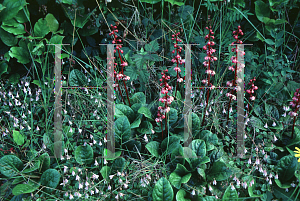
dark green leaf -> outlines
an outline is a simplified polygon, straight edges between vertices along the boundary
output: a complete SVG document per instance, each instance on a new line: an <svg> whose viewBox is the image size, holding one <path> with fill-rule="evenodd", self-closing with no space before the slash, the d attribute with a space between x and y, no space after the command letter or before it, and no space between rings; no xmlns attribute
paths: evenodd
<svg viewBox="0 0 300 201"><path fill-rule="evenodd" d="M82 146L78 146L75 151L75 158L77 162L77 163L82 164L91 164L93 161L93 157L94 155L92 147L89 145L84 146L80 145Z"/></svg>
<svg viewBox="0 0 300 201"><path fill-rule="evenodd" d="M169 182L166 178L163 177L157 181L153 190L153 191L152 195L153 201L172 201L174 196L172 187L171 186Z"/></svg>
<svg viewBox="0 0 300 201"><path fill-rule="evenodd" d="M118 144L122 144L124 143L130 139L131 133L130 123L127 117L125 116L123 116L119 118L115 121L115 132L116 142L120 143Z"/></svg>
<svg viewBox="0 0 300 201"><path fill-rule="evenodd" d="M17 175L20 169L21 170L23 167L23 163L17 156L13 155L4 155L0 160L0 171L4 176L9 177L13 177Z"/></svg>
<svg viewBox="0 0 300 201"><path fill-rule="evenodd" d="M55 190L59 183L60 179L60 174L57 170L53 169L48 169L42 174L40 182L41 182L41 185L48 187L50 187L45 189L46 192L50 193L54 190Z"/></svg>
<svg viewBox="0 0 300 201"><path fill-rule="evenodd" d="M159 156L159 147L160 143L156 141L152 141L148 143L147 143L145 147L146 147L149 152L154 156L158 158Z"/></svg>
<svg viewBox="0 0 300 201"><path fill-rule="evenodd" d="M154 52L158 51L159 47L159 45L157 41L158 40L154 40L152 41L148 44L145 45L145 50L148 52Z"/></svg>

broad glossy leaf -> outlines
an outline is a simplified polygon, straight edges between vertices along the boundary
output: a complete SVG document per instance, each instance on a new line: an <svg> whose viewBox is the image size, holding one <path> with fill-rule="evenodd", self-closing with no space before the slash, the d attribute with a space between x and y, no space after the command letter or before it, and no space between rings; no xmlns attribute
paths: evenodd
<svg viewBox="0 0 300 201"><path fill-rule="evenodd" d="M23 167L23 163L17 156L13 155L4 155L0 160L0 171L4 176L8 177L12 177L17 175L20 169L21 170Z"/></svg>
<svg viewBox="0 0 300 201"><path fill-rule="evenodd" d="M138 92L136 93L132 96L130 100L131 104L132 105L136 103L139 103L146 104L146 97L144 93L142 92Z"/></svg>
<svg viewBox="0 0 300 201"><path fill-rule="evenodd" d="M179 164L177 164L177 166L175 170L170 174L169 179L169 180L173 186L174 186L178 189L179 189L182 183L187 183L191 177L192 175L183 165Z"/></svg>
<svg viewBox="0 0 300 201"><path fill-rule="evenodd" d="M13 188L12 192L15 196L28 193L31 193L38 189L40 185L37 182L37 184L32 182L28 182L28 184L19 184Z"/></svg>
<svg viewBox="0 0 300 201"><path fill-rule="evenodd" d="M16 144L21 146L21 145L25 144L24 143L25 138L24 137L19 131L13 130L13 138Z"/></svg>
<svg viewBox="0 0 300 201"><path fill-rule="evenodd" d="M103 166L100 171L101 174L104 179L108 180L109 178L110 173L111 169L109 166Z"/></svg>
<svg viewBox="0 0 300 201"><path fill-rule="evenodd" d="M138 113L142 114L146 117L152 120L153 120L151 116L151 114L150 110L146 107L141 107L138 111Z"/></svg>
<svg viewBox="0 0 300 201"><path fill-rule="evenodd" d="M128 106L123 104L116 104L115 107L115 114L116 118L118 118L122 116L127 116L127 117L131 123L132 121L133 123L135 115L133 110Z"/></svg>
<svg viewBox="0 0 300 201"><path fill-rule="evenodd" d="M18 39L12 34L6 31L2 28L0 26L0 36L3 43L8 46L14 46L18 43ZM0 76L1 74L1 69L0 71Z"/></svg>
<svg viewBox="0 0 300 201"><path fill-rule="evenodd" d="M263 18L265 17L269 17L270 15L270 9L268 5L261 0L258 0L254 2L255 6L255 13L257 18L262 22L263 22Z"/></svg>
<svg viewBox="0 0 300 201"><path fill-rule="evenodd" d="M87 82L87 79L83 73L77 69L75 69L71 71L69 77L69 85L72 86L86 86Z"/></svg>
<svg viewBox="0 0 300 201"><path fill-rule="evenodd" d="M159 147L160 143L156 141L152 141L148 143L147 143L145 147L146 147L149 152L154 156L158 158L159 156Z"/></svg>
<svg viewBox="0 0 300 201"><path fill-rule="evenodd" d="M60 173L55 169L48 169L42 174L40 182L42 183L40 184L51 188L46 188L45 191L49 193L50 193L54 190L55 190L59 183L60 179Z"/></svg>
<svg viewBox="0 0 300 201"><path fill-rule="evenodd" d="M195 141L194 139L190 145L190 148L195 152L197 156L204 157L206 154L206 145L204 141L199 139L196 139Z"/></svg>
<svg viewBox="0 0 300 201"><path fill-rule="evenodd" d="M115 121L115 136L116 140L119 144L123 144L124 143L130 139L131 133L130 123L127 117L125 116L123 116L119 118Z"/></svg>
<svg viewBox="0 0 300 201"><path fill-rule="evenodd" d="M222 201L238 201L238 194L235 188L233 190L231 189L231 185L229 185L227 189L226 189L224 194L222 198Z"/></svg>
<svg viewBox="0 0 300 201"><path fill-rule="evenodd" d="M157 181L153 190L152 196L153 200L154 201L172 201L174 196L173 190L169 182L166 178L163 177Z"/></svg>
<svg viewBox="0 0 300 201"><path fill-rule="evenodd" d="M180 145L180 138L174 135L175 136L170 136L166 138L162 141L161 146L162 150L166 152L166 154L169 154L175 150L173 149L177 149Z"/></svg>
<svg viewBox="0 0 300 201"><path fill-rule="evenodd" d="M91 164L93 161L93 157L94 155L92 147L89 145L84 146L80 145L82 146L78 146L75 151L75 157L76 161L80 164Z"/></svg>
<svg viewBox="0 0 300 201"><path fill-rule="evenodd" d="M40 19L35 23L34 28L34 33L35 37L42 37L42 38L46 36L50 31L50 29L48 25L47 27L47 22L46 20L41 18L42 19Z"/></svg>
<svg viewBox="0 0 300 201"><path fill-rule="evenodd" d="M278 177L281 182L283 182L287 181L294 176L294 173L297 168L298 165L297 158L291 155L289 155L281 158L278 162L277 166L276 166L278 173Z"/></svg>
<svg viewBox="0 0 300 201"><path fill-rule="evenodd" d="M207 176L207 178L210 182L211 181L215 179L217 180L215 181L221 181L225 180L229 178L232 172L226 165L224 162L218 161L214 163L213 164L213 165Z"/></svg>
<svg viewBox="0 0 300 201"><path fill-rule="evenodd" d="M53 32L57 31L59 27L59 23L53 15L54 14L48 13L45 18L45 19L47 23L48 28L49 26L49 31Z"/></svg>
<svg viewBox="0 0 300 201"><path fill-rule="evenodd" d="M176 201L192 201L190 199L186 199L185 197L187 193L186 194L185 190L181 189L177 192L176 197Z"/></svg>
<svg viewBox="0 0 300 201"><path fill-rule="evenodd" d="M3 61L3 62L0 63L0 77L1 79L1 75L7 72L8 66L8 64L7 63Z"/></svg>
<svg viewBox="0 0 300 201"><path fill-rule="evenodd" d="M50 157L48 153L43 153L39 158L39 159L41 163L41 169L40 167L41 172L42 172L50 168Z"/></svg>
<svg viewBox="0 0 300 201"><path fill-rule="evenodd" d="M9 56L13 58L16 58L17 59L19 63L24 64L26 64L30 62L30 56L28 50L23 48L24 47L11 47L9 52Z"/></svg>
<svg viewBox="0 0 300 201"><path fill-rule="evenodd" d="M0 21L5 21L11 19L17 15L20 10L27 4L25 0L4 0L2 4L2 6L7 7L1 11L0 14L1 18Z"/></svg>

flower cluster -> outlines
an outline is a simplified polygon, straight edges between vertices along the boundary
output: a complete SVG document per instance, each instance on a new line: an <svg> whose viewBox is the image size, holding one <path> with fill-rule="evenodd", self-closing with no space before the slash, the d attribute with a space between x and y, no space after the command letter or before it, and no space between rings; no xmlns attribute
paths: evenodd
<svg viewBox="0 0 300 201"><path fill-rule="evenodd" d="M208 74L208 79L201 80L203 84L212 85L211 83L210 82L210 75L213 76L215 75L215 71L214 71L210 69L211 65L211 61L212 62L217 60L217 57L214 57L212 54L217 51L211 47L215 45L216 44L212 41L210 40L214 39L213 33L214 35L214 33L211 28L211 25L210 27L206 27L207 31L208 29L209 31L208 35L204 36L206 37L204 38L209 40L205 46L203 46L203 49L206 50L207 57L206 55L205 60L203 63L205 67L208 67L208 69L204 72ZM212 86L211 86L211 88L215 88Z"/></svg>
<svg viewBox="0 0 300 201"><path fill-rule="evenodd" d="M237 84L242 82L242 79L237 77L237 72L241 72L243 67L246 67L242 64L237 66L238 62L237 58L238 54L243 55L245 55L245 52L238 49L237 44L242 44L242 41L237 37L240 35L244 35L244 34L241 29L241 26L238 26L238 29L234 31L233 32L233 36L236 41L232 42L231 45L236 45L236 47L233 47L231 51L236 53L236 55L231 57L230 61L231 60L233 64L232 66L229 66L229 70L233 71L235 73L234 78L234 80L226 82L227 86L232 87L232 86L236 88L232 89L229 93L226 93L226 96L230 98L228 105L228 110L229 110L232 99L236 101L236 97L233 93L235 90L238 91L242 89L240 87L236 87ZM228 126L229 117L229 113L227 113L227 124Z"/></svg>
<svg viewBox="0 0 300 201"><path fill-rule="evenodd" d="M130 77L125 75L124 72L124 67L129 65L128 64L128 63L122 60L121 53L123 53L123 50L121 50L122 46L123 45L116 45L116 49L114 51L115 54L118 51L119 58L121 62L121 66L122 68L121 72L117 73L118 72L114 71L114 77L117 82L117 84L114 84L114 87L119 87L118 80L123 80L123 81L125 88L128 101L130 106L131 106L130 102L126 85L125 81L131 80L130 79ZM116 38L118 37L116 33L120 30L117 29L117 26L113 26L111 23L112 32L108 34L111 36L112 34L114 37L112 43L115 44L118 42L122 42L122 40ZM125 103L124 98L123 100L122 94L120 90L120 88L118 88L119 90L124 103ZM115 69L118 63L114 63Z"/></svg>
<svg viewBox="0 0 300 201"><path fill-rule="evenodd" d="M168 85L167 81L170 80L170 76L168 76L164 73L168 72L168 68L161 73L162 77L160 80L163 83L160 83L160 86L162 86L161 94L165 94L166 95L162 97L158 100L161 102L165 104L165 106L164 107L160 106L158 108L158 114L156 115L159 117L154 120L157 122L162 122L163 119L165 119L165 114L169 112L170 111L170 107L167 105L170 105L174 99L174 97L167 95L168 93L172 88L172 87Z"/></svg>
<svg viewBox="0 0 300 201"><path fill-rule="evenodd" d="M294 97L291 99L294 100L290 102L291 107L295 108L295 110L294 111L290 111L289 114L291 117L295 117L298 116L297 112L300 107L300 87L299 90L298 88L294 94Z"/></svg>
<svg viewBox="0 0 300 201"><path fill-rule="evenodd" d="M180 39L178 39L178 34L179 36L180 32L177 33L172 35L172 40L175 40L174 48L176 48L171 52L174 54L176 50L176 56L171 60L174 64L176 62L177 64L177 66L174 68L175 72L177 72L177 82L182 82L183 80L183 78L180 78L179 73L180 71L181 73L181 70L179 66L178 65L180 64L186 63L185 62L185 60L180 58L182 57L178 53L182 51L182 47L180 47L178 46L178 42L182 42L182 40Z"/></svg>
<svg viewBox="0 0 300 201"><path fill-rule="evenodd" d="M256 81L256 77L253 78L253 80L252 78L248 84L249 85L251 85L251 88L245 91L250 94L250 100L254 101L255 100L255 96L251 95L254 94L254 90L257 90L258 88L258 87L254 85L254 81Z"/></svg>

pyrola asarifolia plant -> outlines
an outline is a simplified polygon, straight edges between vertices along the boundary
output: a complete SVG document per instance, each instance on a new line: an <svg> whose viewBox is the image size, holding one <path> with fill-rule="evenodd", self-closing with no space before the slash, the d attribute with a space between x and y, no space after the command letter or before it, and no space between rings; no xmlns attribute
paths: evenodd
<svg viewBox="0 0 300 201"><path fill-rule="evenodd" d="M206 52L207 56L206 55L205 60L203 63L206 68L207 66L207 70L204 72L208 74L208 75L207 79L202 80L202 83L206 85L204 86L208 86L210 87L208 91L207 91L205 107L205 111L204 111L206 114L207 105L208 107L209 94L209 90L213 89L216 87L210 83L210 76L214 76L215 75L215 71L211 70L211 64L212 62L217 60L217 57L214 57L213 54L216 50L211 47L215 45L214 41L212 41L214 38L213 33L214 35L214 33L211 28L211 26L205 28L210 31L207 36L206 34L205 39L209 39L208 40L207 44L202 48L207 51ZM202 122L202 127L204 124L205 116L204 114Z"/></svg>
<svg viewBox="0 0 300 201"><path fill-rule="evenodd" d="M121 73L120 71L118 75L116 71L114 71L114 77L118 79L115 79L117 83L115 86L117 86L119 91L120 91L121 96L124 103L125 105L125 102L122 95L119 85L118 80L123 80L124 85L127 97L129 104L130 108L131 107L131 103L130 102L126 85L125 80L130 80L130 77L125 75L124 72L124 67L129 65L128 64L128 63L122 60L121 53L123 53L123 50L121 50L122 46L123 45L116 45L116 49L114 51L115 54L117 50L118 52L119 58L121 62L121 68L122 66ZM113 39L112 43L115 44L118 42L122 42L122 40L121 39L117 39L118 36L116 34L118 31L116 26L111 25L112 31L109 35L113 35L114 37L114 41ZM116 69L117 64L118 63L114 63Z"/></svg>
<svg viewBox="0 0 300 201"><path fill-rule="evenodd" d="M175 94L175 98L176 100L176 96L178 88L178 82L182 82L183 80L183 78L180 78L179 73L180 71L181 73L181 70L179 66L179 64L181 64L185 63L185 60L180 58L182 57L178 53L182 51L182 47L180 47L178 46L178 42L182 42L182 40L180 39L178 39L178 34L179 36L180 32L176 33L175 31L175 34L172 35L172 40L175 40L174 48L176 48L171 52L174 54L176 50L176 54L175 56L172 60L173 63L177 62L177 66L174 69L177 74L177 78Z"/></svg>
<svg viewBox="0 0 300 201"><path fill-rule="evenodd" d="M292 135L291 137L293 138L294 130L295 123L296 117L299 115L297 114L299 107L300 109L300 87L299 90L298 88L294 94L293 101L290 102L291 107L294 108L294 111L290 111L289 114L290 116L294 118L293 120Z"/></svg>
<svg viewBox="0 0 300 201"><path fill-rule="evenodd" d="M232 52L236 52L236 56L232 56L231 59L231 60L233 64L232 66L229 66L229 70L231 70L235 73L233 81L229 81L227 82L227 86L234 87L236 87L230 91L230 92L225 95L230 98L228 105L228 111L229 111L231 102L233 100L231 99L236 100L236 96L233 94L234 90L238 91L241 90L239 86L239 88L236 88L237 83L243 82L242 81L241 77L237 79L237 72L241 72L244 66L243 64L240 68L237 64L239 62L237 61L238 53L239 53L244 55L245 53L244 52L239 50L236 45L236 47L232 48ZM243 35L243 33L241 29L241 26L238 26L238 29L234 31L233 32L233 37L237 40L230 45L233 45L237 44L241 44L243 43L238 37L239 35ZM229 116L229 112L227 114L227 126L228 124Z"/></svg>
<svg viewBox="0 0 300 201"><path fill-rule="evenodd" d="M254 85L255 80L256 82L256 77L253 78L253 80L252 78L248 84L249 85L251 85L250 89L246 90L247 93L250 94L249 101L250 103L250 100L253 101L255 100L255 96L252 94L254 94L254 90L257 90L258 88L258 87ZM247 105L248 109L248 114L249 112L249 106L250 108L249 104Z"/></svg>
<svg viewBox="0 0 300 201"><path fill-rule="evenodd" d="M170 105L174 99L174 97L168 95L168 92L172 89L167 82L169 79L170 81L170 76L168 76L167 77L166 72L168 72L168 68L161 73L162 77L160 80L160 86L162 86L161 94L165 94L165 97L164 95L158 100L164 104L163 108L162 106L160 106L158 107L158 111L157 116L159 117L155 119L156 122L160 122L161 123L162 135L162 140L163 138L163 133L162 122L164 118L165 120L165 130L167 133L167 114L170 110L169 104Z"/></svg>

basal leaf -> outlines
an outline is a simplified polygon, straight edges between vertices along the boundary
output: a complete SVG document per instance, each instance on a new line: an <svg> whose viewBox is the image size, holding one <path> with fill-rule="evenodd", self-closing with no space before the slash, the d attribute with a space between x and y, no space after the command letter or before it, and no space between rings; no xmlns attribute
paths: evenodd
<svg viewBox="0 0 300 201"><path fill-rule="evenodd" d="M173 190L169 182L166 178L163 177L157 181L154 187L152 195L153 201L173 201L174 193L173 195Z"/></svg>
<svg viewBox="0 0 300 201"><path fill-rule="evenodd" d="M42 175L40 181L42 186L50 187L43 190L47 191L46 192L50 193L54 190L55 190L59 183L60 179L60 173L55 169L47 169Z"/></svg>
<svg viewBox="0 0 300 201"><path fill-rule="evenodd" d="M115 136L116 140L119 144L123 144L124 143L130 139L131 133L130 123L127 117L125 116L123 116L119 118L115 121Z"/></svg>
<svg viewBox="0 0 300 201"><path fill-rule="evenodd" d="M92 147L89 145L84 146L80 145L82 146L78 146L75 151L75 157L76 161L80 164L91 164L93 161L93 157L94 155Z"/></svg>
<svg viewBox="0 0 300 201"><path fill-rule="evenodd" d="M156 141L152 141L148 143L147 143L145 147L146 147L147 150L154 156L158 158L159 158L159 147L160 143Z"/></svg>
<svg viewBox="0 0 300 201"><path fill-rule="evenodd" d="M4 155L0 160L0 171L4 176L9 177L13 177L17 175L20 169L21 170L23 167L23 163L17 156L13 155Z"/></svg>

